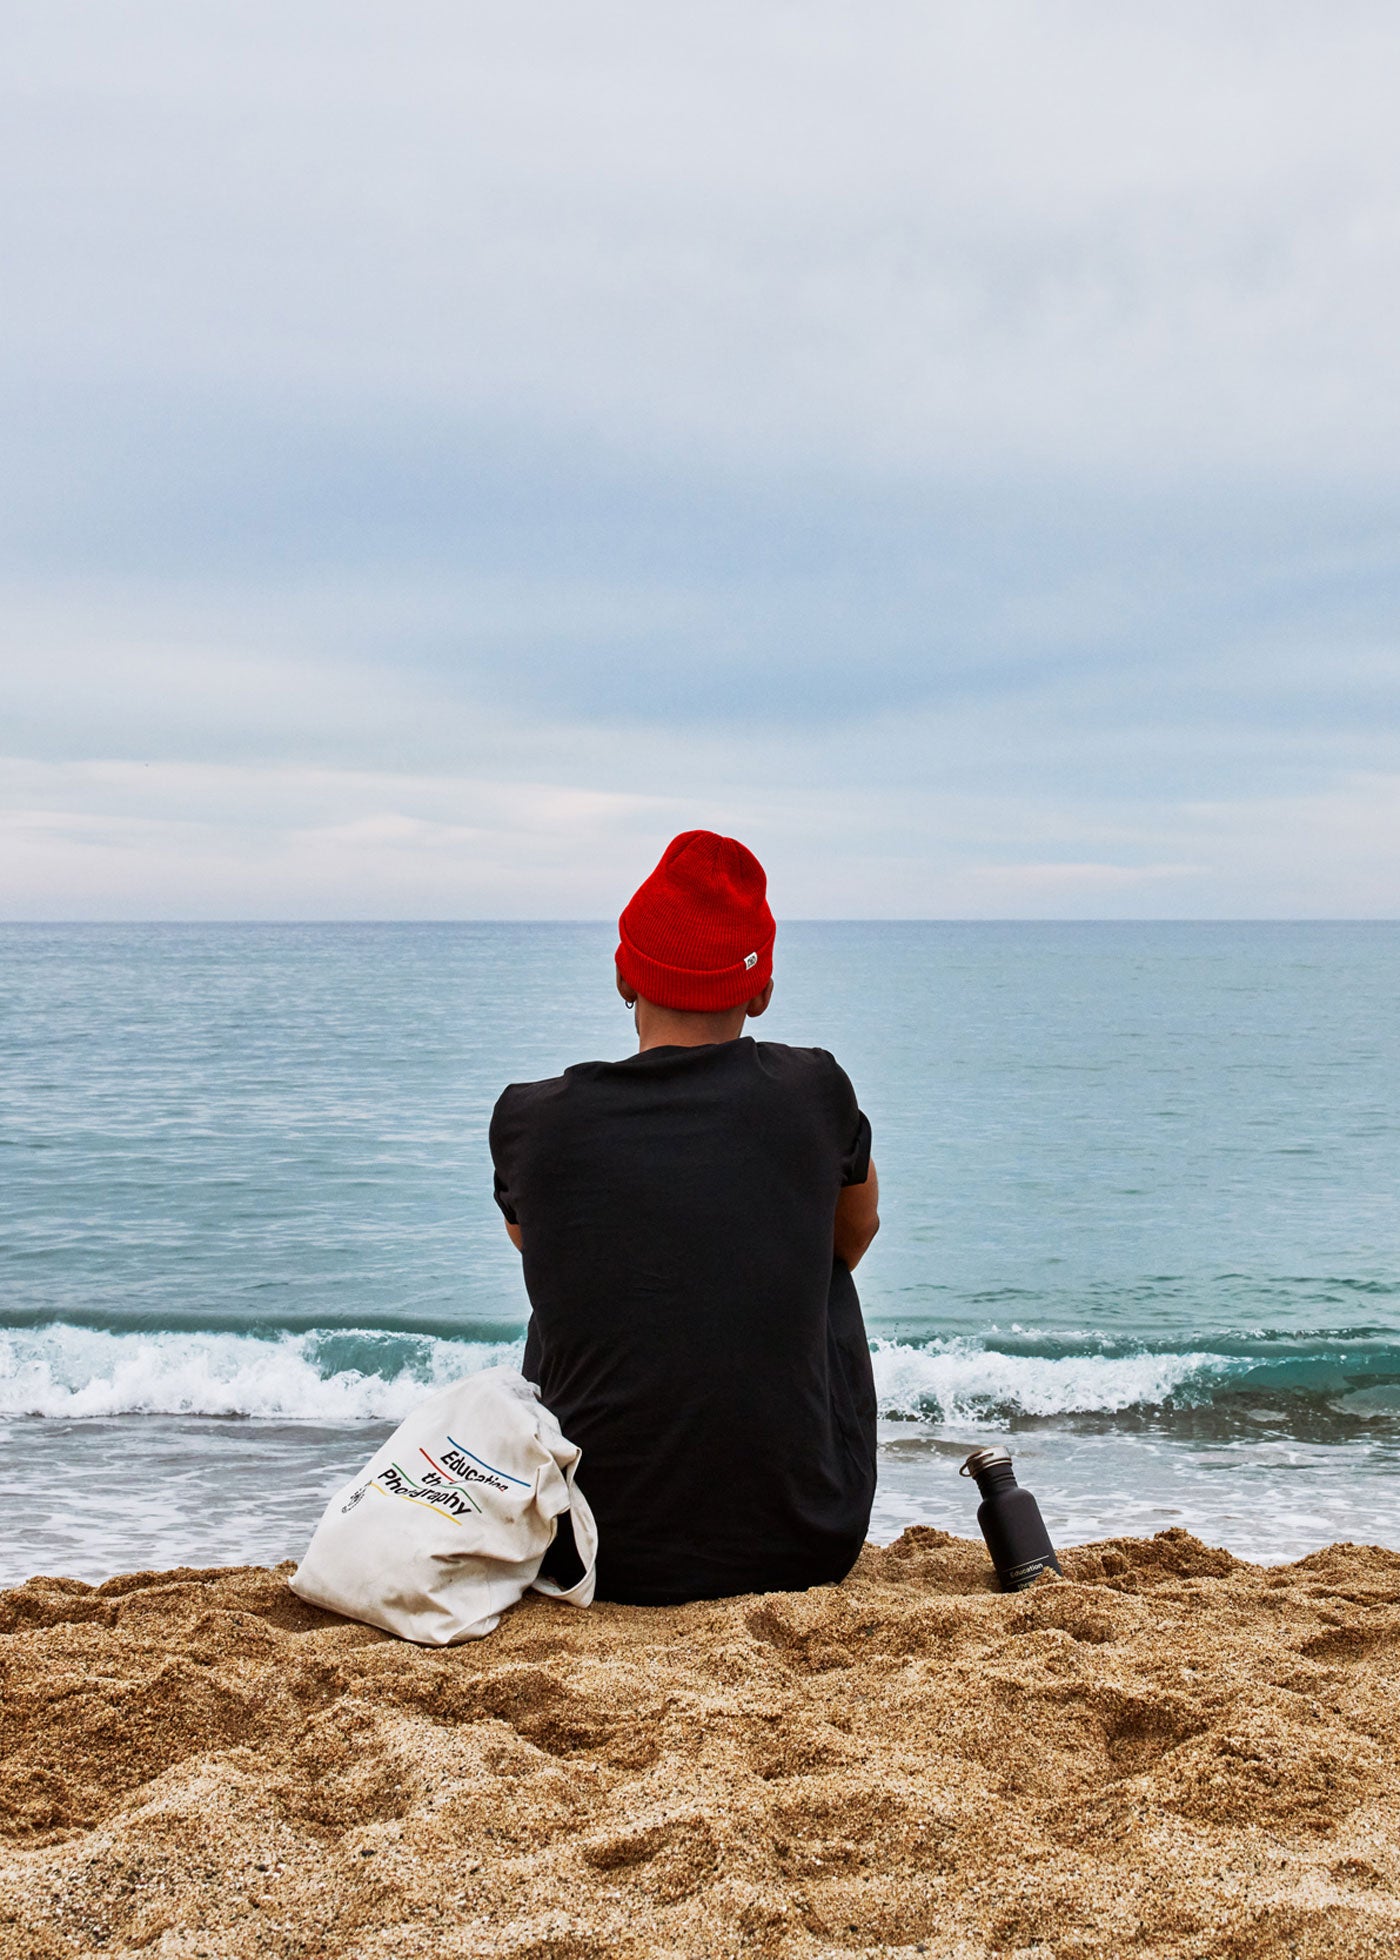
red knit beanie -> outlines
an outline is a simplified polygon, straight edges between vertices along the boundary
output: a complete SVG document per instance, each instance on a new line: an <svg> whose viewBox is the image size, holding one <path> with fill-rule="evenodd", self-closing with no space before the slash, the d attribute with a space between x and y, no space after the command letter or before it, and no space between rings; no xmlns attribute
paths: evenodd
<svg viewBox="0 0 1400 1960"><path fill-rule="evenodd" d="M698 829L674 838L654 871L633 896L619 919L620 942L615 960L622 979L640 995L659 1006L686 1011L719 1012L745 1003L763 990L771 977L775 924L766 900L766 876L757 859L739 841Z"/></svg>

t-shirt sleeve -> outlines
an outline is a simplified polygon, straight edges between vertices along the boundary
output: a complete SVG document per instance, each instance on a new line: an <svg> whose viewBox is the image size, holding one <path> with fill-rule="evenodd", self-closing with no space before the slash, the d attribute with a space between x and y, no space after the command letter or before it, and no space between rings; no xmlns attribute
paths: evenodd
<svg viewBox="0 0 1400 1960"><path fill-rule="evenodd" d="M493 1198L509 1224L519 1224L511 1186L513 1149L512 1140L517 1126L509 1120L509 1100L511 1093L509 1088L497 1101L490 1124L489 1139L494 1171Z"/></svg>
<svg viewBox="0 0 1400 1960"><path fill-rule="evenodd" d="M844 1155L842 1161L842 1186L859 1185L867 1181L870 1169L872 1138L871 1126L868 1117L857 1108L856 1112L857 1124L855 1135L850 1148Z"/></svg>
<svg viewBox="0 0 1400 1960"><path fill-rule="evenodd" d="M872 1135L870 1122L858 1104L854 1088L845 1072L834 1058L822 1052L832 1072L837 1129L841 1150L841 1186L864 1184L868 1177L871 1157Z"/></svg>

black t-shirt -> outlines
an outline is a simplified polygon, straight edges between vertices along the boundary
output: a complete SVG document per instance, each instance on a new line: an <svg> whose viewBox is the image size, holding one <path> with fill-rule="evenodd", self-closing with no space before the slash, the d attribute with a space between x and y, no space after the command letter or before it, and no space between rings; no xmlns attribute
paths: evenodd
<svg viewBox="0 0 1400 1960"><path fill-rule="evenodd" d="M496 1105L490 1132L499 1207L522 1231L525 1284L533 1307L523 1369L583 1454L579 1480L599 1523L598 1596L650 1605L835 1582L845 1576L865 1540L875 1483L875 1401L869 1353L853 1278L831 1249L838 1190L868 1176L871 1132L847 1077L829 1053L743 1038L717 1045L654 1048L617 1063L584 1063L549 1081L509 1086Z"/></svg>

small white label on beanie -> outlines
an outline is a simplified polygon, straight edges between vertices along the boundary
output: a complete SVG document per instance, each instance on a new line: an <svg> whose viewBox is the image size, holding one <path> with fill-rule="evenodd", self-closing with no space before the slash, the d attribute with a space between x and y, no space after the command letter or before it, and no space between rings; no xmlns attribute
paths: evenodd
<svg viewBox="0 0 1400 1960"><path fill-rule="evenodd" d="M745 957L744 965L746 970L750 970L757 964L758 956L756 952L752 952Z"/></svg>

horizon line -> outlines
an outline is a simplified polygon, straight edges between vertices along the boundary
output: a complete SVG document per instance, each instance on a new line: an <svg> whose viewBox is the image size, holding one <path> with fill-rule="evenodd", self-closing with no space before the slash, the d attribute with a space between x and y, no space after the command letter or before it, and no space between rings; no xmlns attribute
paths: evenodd
<svg viewBox="0 0 1400 1960"><path fill-rule="evenodd" d="M58 919L0 918L0 929L20 929L198 927L425 927L605 925L613 930L617 921L607 916L532 915L528 917L472 916L445 918L402 918L359 916L310 918L291 916L269 918L227 917L76 918ZM1009 915L795 915L778 919L778 925L946 925L1107 926L1176 925L1225 926L1258 925L1400 925L1400 915L1271 915L1213 917L1166 915L1136 917Z"/></svg>

